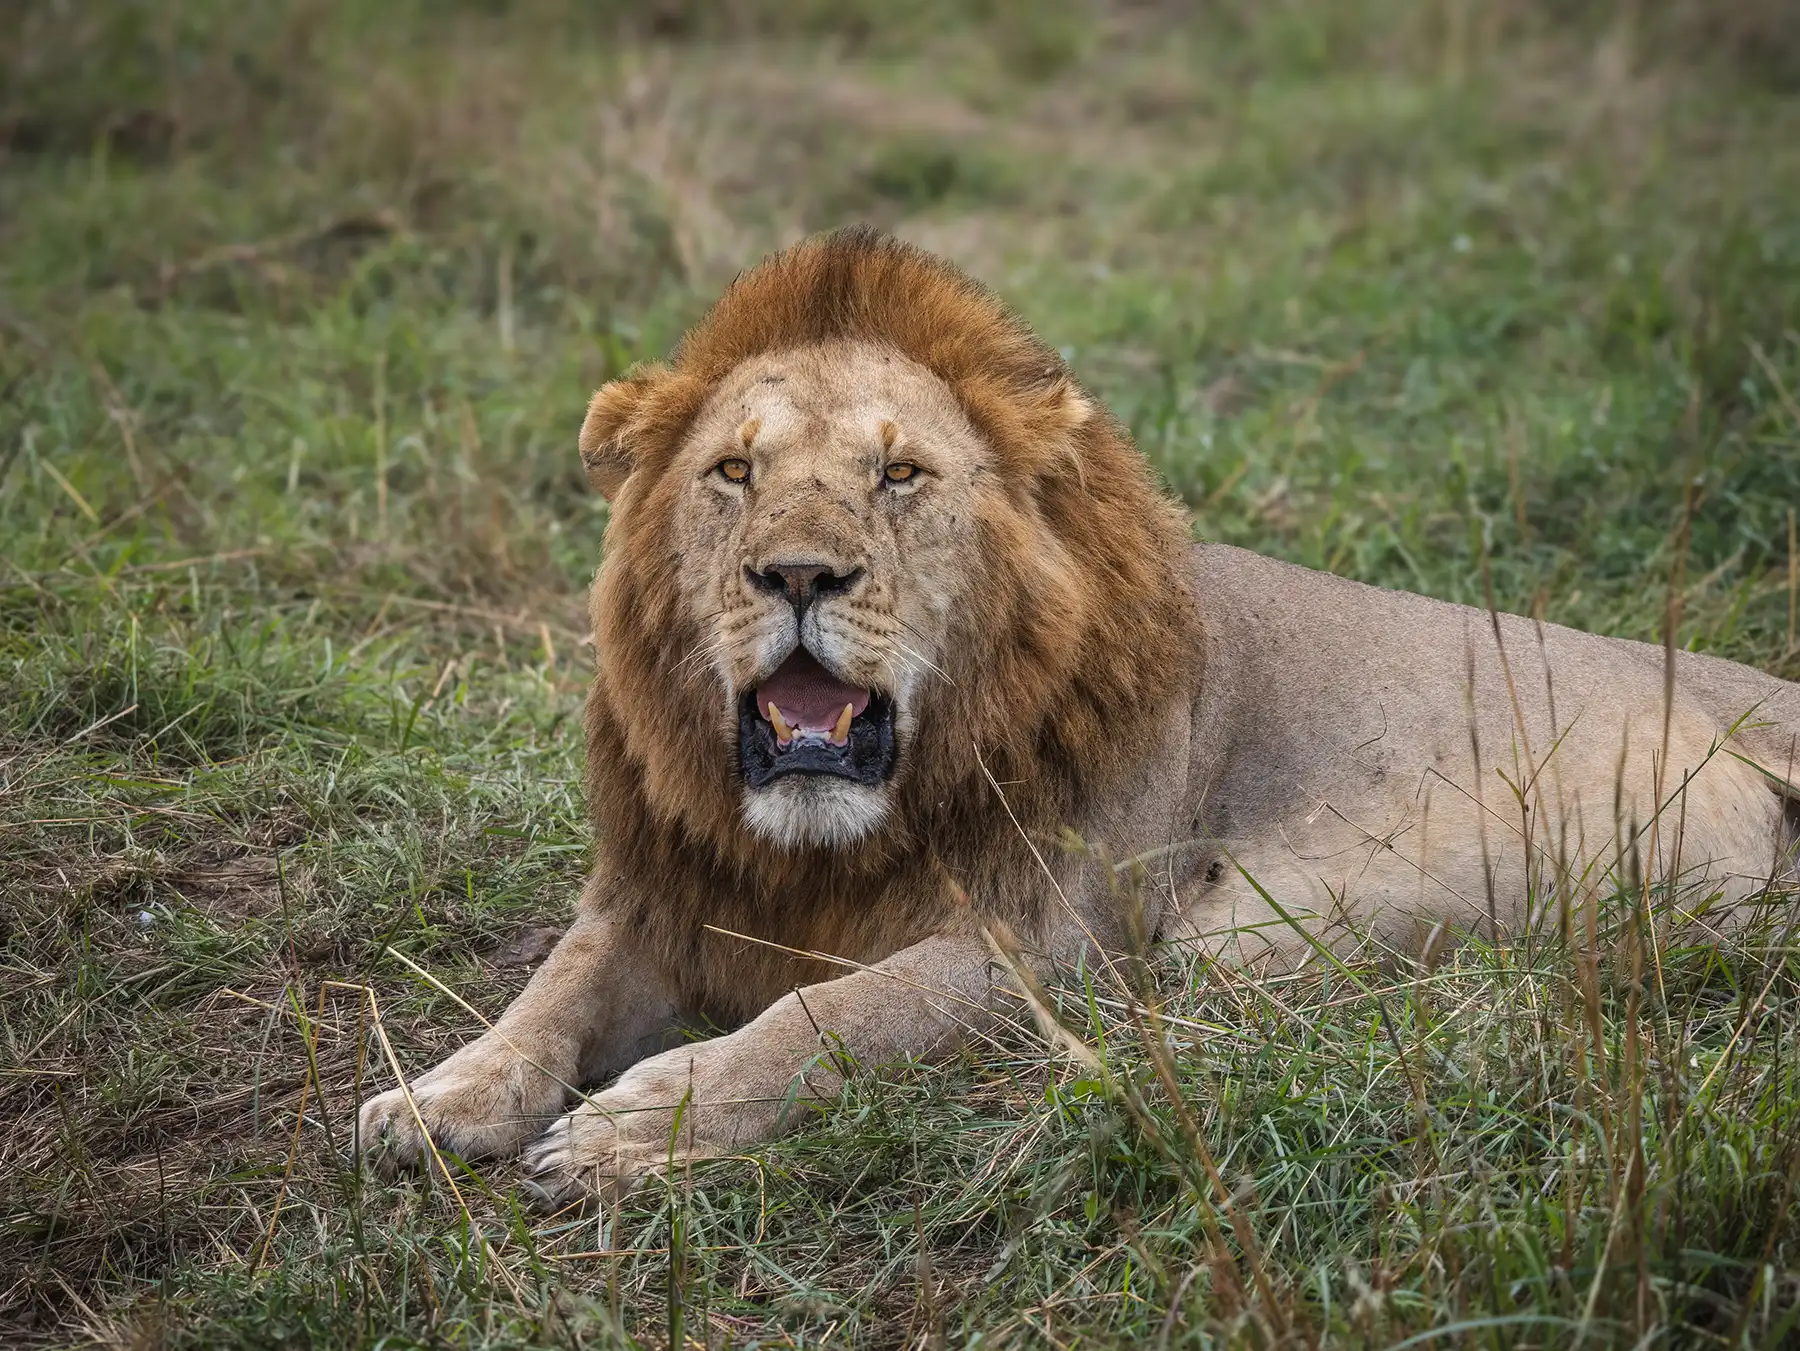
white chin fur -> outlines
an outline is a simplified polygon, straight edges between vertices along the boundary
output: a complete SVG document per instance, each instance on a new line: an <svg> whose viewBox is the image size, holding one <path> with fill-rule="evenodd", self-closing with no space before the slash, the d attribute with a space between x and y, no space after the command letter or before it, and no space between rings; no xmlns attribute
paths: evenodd
<svg viewBox="0 0 1800 1351"><path fill-rule="evenodd" d="M829 776L791 775L759 789L746 789L743 794L744 821L753 832L787 848L807 846L841 847L853 844L875 830L889 810L886 789L865 786Z"/></svg>

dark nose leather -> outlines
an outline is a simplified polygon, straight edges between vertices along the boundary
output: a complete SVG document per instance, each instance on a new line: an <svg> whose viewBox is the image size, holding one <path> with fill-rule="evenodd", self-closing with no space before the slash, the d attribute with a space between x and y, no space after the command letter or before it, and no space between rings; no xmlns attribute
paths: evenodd
<svg viewBox="0 0 1800 1351"><path fill-rule="evenodd" d="M798 618L803 618L807 608L821 596L845 591L860 578L863 569L855 568L840 574L828 565L813 563L778 563L759 570L746 565L745 572L750 584L767 593L784 595L795 611Z"/></svg>

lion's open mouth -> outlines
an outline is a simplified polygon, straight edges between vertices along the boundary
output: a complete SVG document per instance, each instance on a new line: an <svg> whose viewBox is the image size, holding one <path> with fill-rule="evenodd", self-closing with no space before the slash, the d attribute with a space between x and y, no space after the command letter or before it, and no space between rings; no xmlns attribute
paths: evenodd
<svg viewBox="0 0 1800 1351"><path fill-rule="evenodd" d="M891 775L895 758L893 702L878 691L847 684L834 676L803 648L797 648L776 671L742 698L739 710L740 762L746 785L756 789L788 774L830 775L873 786Z"/></svg>

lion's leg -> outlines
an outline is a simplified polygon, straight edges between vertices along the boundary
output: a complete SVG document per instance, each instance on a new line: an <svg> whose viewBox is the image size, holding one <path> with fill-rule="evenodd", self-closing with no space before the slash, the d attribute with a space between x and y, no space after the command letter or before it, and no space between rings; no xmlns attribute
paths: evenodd
<svg viewBox="0 0 1800 1351"><path fill-rule="evenodd" d="M364 1102L358 1120L359 1149L383 1169L416 1161L423 1145L417 1122L422 1119L435 1145L469 1159L507 1152L537 1133L566 1106L571 1089L625 1065L649 1049L676 1021L676 995L652 958L611 917L582 914L492 1029L410 1083L410 1098L398 1087Z"/></svg>
<svg viewBox="0 0 1800 1351"><path fill-rule="evenodd" d="M744 1027L728 1035L678 1048L641 1061L604 1091L560 1120L525 1153L541 1199L558 1203L589 1192L626 1187L645 1174L687 1159L721 1155L770 1139L804 1119L807 1105L833 1099L844 1084L845 1057L867 1066L944 1055L967 1030L989 1018L994 994L986 945L977 937L939 935L903 950L869 969L800 989L784 997Z"/></svg>

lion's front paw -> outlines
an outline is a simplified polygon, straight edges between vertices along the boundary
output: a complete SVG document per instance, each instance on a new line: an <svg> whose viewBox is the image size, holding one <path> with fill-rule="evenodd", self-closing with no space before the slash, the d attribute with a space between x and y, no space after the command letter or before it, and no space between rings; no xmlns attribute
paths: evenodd
<svg viewBox="0 0 1800 1351"><path fill-rule="evenodd" d="M554 1211L593 1196L620 1197L655 1172L666 1168L670 1161L669 1150L649 1148L642 1142L625 1142L613 1122L594 1109L585 1106L563 1117L525 1151L522 1159L529 1175L521 1184L534 1205L545 1211Z"/></svg>
<svg viewBox="0 0 1800 1351"><path fill-rule="evenodd" d="M397 1087L365 1101L358 1114L357 1145L360 1155L385 1177L417 1164L426 1153L421 1121L435 1149L472 1160L514 1150L564 1105L564 1091L560 1084L507 1049L487 1047L477 1042L411 1083L409 1103L407 1093Z"/></svg>
<svg viewBox="0 0 1800 1351"><path fill-rule="evenodd" d="M649 1177L688 1162L718 1155L729 1147L720 1130L730 1130L732 1111L716 1099L710 1108L698 1097L685 1055L678 1052L681 1065L659 1065L667 1056L641 1063L612 1086L565 1115L525 1151L523 1159L530 1176L525 1185L537 1205L552 1210L592 1195L621 1196Z"/></svg>

